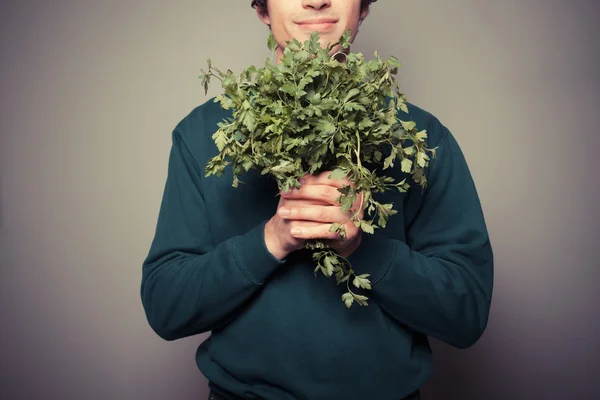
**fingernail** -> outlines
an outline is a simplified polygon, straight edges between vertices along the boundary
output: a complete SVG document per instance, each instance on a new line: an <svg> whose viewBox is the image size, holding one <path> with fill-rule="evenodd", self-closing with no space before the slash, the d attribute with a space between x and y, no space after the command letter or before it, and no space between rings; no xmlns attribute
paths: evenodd
<svg viewBox="0 0 600 400"><path fill-rule="evenodd" d="M302 184L305 184L306 183L306 179L304 178L300 178L299 182Z"/></svg>
<svg viewBox="0 0 600 400"><path fill-rule="evenodd" d="M302 229L298 228L292 228L290 232L293 235L298 235L302 234Z"/></svg>
<svg viewBox="0 0 600 400"><path fill-rule="evenodd" d="M290 210L287 208L283 208L283 207L279 209L279 215L283 217L291 215L290 214Z"/></svg>

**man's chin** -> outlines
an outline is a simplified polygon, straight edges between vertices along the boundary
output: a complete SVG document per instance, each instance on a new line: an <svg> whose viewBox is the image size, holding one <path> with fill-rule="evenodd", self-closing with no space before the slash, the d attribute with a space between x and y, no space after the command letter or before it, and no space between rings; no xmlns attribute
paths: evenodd
<svg viewBox="0 0 600 400"><path fill-rule="evenodd" d="M311 37L312 33L317 32L319 35L319 42L322 47L326 46L331 43L337 43L340 39L343 33L339 33L331 31L326 32L312 31L302 31L295 34L294 36L299 42L303 43Z"/></svg>
<svg viewBox="0 0 600 400"><path fill-rule="evenodd" d="M339 42L340 37L335 37L335 39L333 34L331 37L324 37L319 39L319 43L321 47L321 48L325 49L332 45L334 45L330 51L329 52L330 55L333 55L341 51L342 49L341 45L337 44L335 44Z"/></svg>
<svg viewBox="0 0 600 400"><path fill-rule="evenodd" d="M319 37L319 43L321 48L325 49L331 45L339 42L341 35L337 35L336 33L328 33ZM294 38L301 43L304 44L304 42L310 39L312 33L306 33L302 32L302 33L294 35ZM339 53L347 53L347 51L342 49L341 45L337 44L329 51L329 55L332 56ZM343 62L343 59L339 60ZM283 48L280 50L283 51Z"/></svg>

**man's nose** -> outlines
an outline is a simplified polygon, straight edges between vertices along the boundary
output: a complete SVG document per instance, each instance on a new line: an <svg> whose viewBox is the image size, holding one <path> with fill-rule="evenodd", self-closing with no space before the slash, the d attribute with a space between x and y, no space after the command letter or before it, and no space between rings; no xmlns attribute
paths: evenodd
<svg viewBox="0 0 600 400"><path fill-rule="evenodd" d="M319 10L329 7L331 4L331 0L303 0L303 7L306 8L310 8L314 9Z"/></svg>

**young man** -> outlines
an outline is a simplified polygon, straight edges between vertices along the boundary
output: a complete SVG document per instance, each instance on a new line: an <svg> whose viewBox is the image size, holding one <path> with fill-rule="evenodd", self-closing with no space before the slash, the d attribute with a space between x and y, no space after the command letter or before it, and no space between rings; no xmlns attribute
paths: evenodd
<svg viewBox="0 0 600 400"><path fill-rule="evenodd" d="M174 129L167 179L154 240L143 268L141 296L150 326L167 341L211 331L211 336L199 346L196 356L197 365L210 382L212 399L373 399L380 400L419 399L419 389L431 374L433 360L427 337L433 337L463 349L475 343L486 328L493 284L493 256L478 196L467 165L455 138L435 117L410 103L408 117L428 133L429 148L439 148L427 171L429 185L425 192L414 186L407 193L387 192L381 197L399 212L391 217L386 228L367 235L348 223L346 241L328 232L330 224L346 220L335 200L344 181L330 180L326 174L306 177L301 189L278 196L275 182L253 170L243 176L245 184L233 189L229 177L204 177L204 166L218 151L211 137L220 122L230 114L210 100L187 115ZM336 41L347 28L355 34L361 21L367 16L370 0L270 0L253 2L260 19L270 27L281 49L292 36L302 41L317 29L324 43ZM333 247L351 262L358 274L370 273L369 306L347 308L340 299L343 290L333 280L313 273L314 264L303 243L310 238L330 239Z"/></svg>

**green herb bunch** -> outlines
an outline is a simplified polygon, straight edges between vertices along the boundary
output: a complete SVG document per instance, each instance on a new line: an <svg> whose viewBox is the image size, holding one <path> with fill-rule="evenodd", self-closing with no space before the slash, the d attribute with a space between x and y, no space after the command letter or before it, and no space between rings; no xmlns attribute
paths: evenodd
<svg viewBox="0 0 600 400"><path fill-rule="evenodd" d="M389 217L397 213L392 204L381 204L372 195L389 190L406 191L410 186L406 178L398 182L382 172L393 167L397 161L403 173L424 189L427 183L424 171L434 151L426 147L427 131L418 130L414 121L399 120L398 109L408 113L405 95L401 93L394 77L400 65L395 56L384 60L375 52L375 59L366 61L362 54L349 52L351 32L347 30L337 43L321 48L317 31L304 44L295 39L288 41L278 65L267 58L264 68L249 66L237 76L230 70L223 72L208 62L208 71L202 70L200 76L206 94L211 78L220 80L224 92L214 99L226 110L232 109L232 117L219 123L212 137L220 153L207 162L206 175L222 175L229 166L233 171L233 187L238 187L239 176L253 168L276 179L280 191L300 187L300 177L331 170L330 179L347 179L351 184L339 189L342 212L349 212L348 220L367 234L372 234L376 228L385 227ZM306 241L306 248L311 249L316 263L315 273L320 270L327 277L335 276L337 283L346 283L347 292L341 297L348 308L354 303L367 306L368 297L351 291L350 281L356 288L371 289L369 274L356 275L349 262L330 248L325 240ZM345 223L333 223L329 231L337 232L342 239L346 238ZM269 50L275 51L276 43L271 33L268 42ZM352 208L361 194L360 207ZM337 45L342 49L331 55ZM362 209L366 211L360 220L359 215Z"/></svg>

